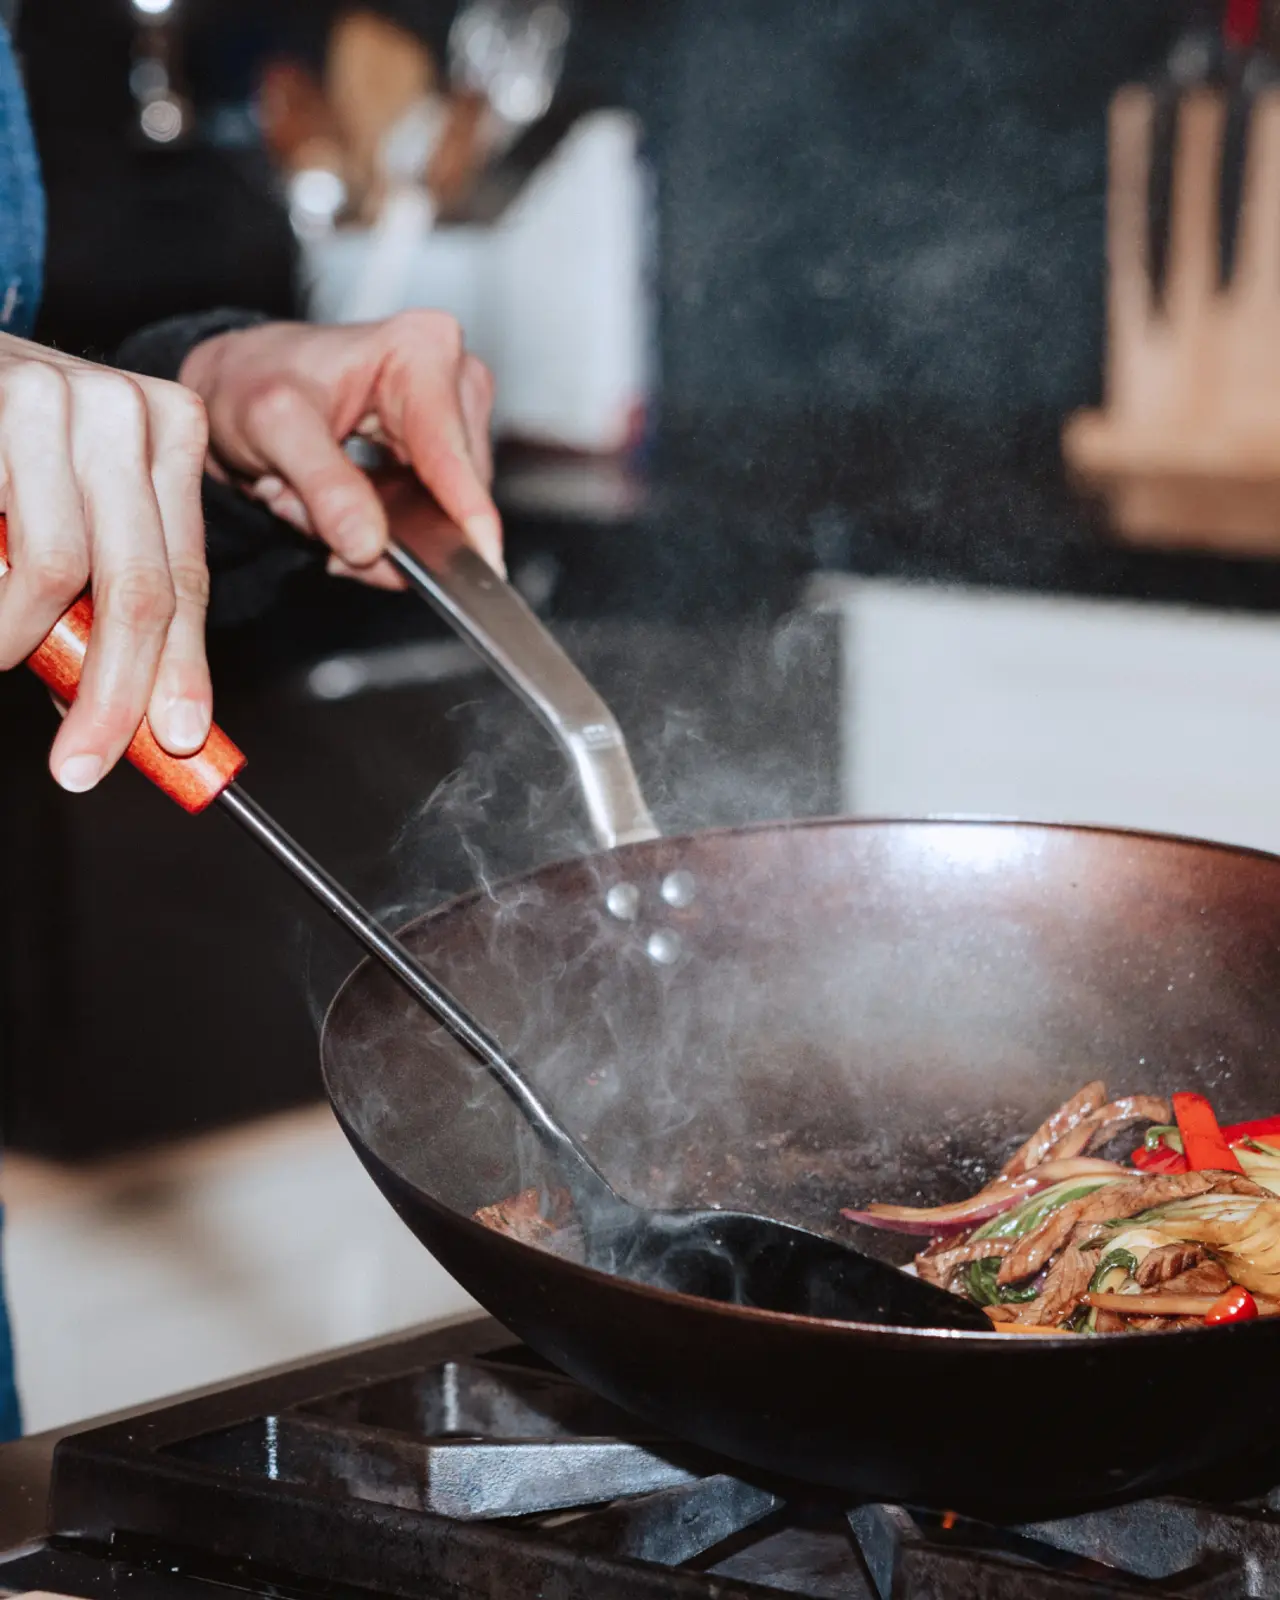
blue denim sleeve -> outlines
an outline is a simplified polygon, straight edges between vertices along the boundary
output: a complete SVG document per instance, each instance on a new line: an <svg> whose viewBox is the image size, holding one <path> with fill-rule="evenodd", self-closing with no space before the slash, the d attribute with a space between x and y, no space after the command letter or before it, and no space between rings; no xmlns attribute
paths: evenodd
<svg viewBox="0 0 1280 1600"><path fill-rule="evenodd" d="M22 1430L21 1412L16 1382L13 1346L5 1290L3 1270L0 1267L0 1444L20 1437ZM0 1236L3 1231L3 1211L0 1207Z"/></svg>
<svg viewBox="0 0 1280 1600"><path fill-rule="evenodd" d="M19 70L8 31L0 24L0 330L23 336L30 335L39 306L44 264L46 213L39 163Z"/></svg>

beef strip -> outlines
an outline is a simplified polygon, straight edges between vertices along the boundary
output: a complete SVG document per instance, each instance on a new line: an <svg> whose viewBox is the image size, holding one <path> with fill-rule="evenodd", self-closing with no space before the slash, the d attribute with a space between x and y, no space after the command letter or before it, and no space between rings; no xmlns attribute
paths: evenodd
<svg viewBox="0 0 1280 1600"><path fill-rule="evenodd" d="M1182 1174L1154 1175L1105 1186L1082 1203L1076 1241L1084 1245L1106 1237L1106 1223L1134 1216L1176 1200L1192 1198L1202 1194L1236 1194L1263 1199L1273 1198L1269 1192L1241 1174L1207 1170Z"/></svg>
<svg viewBox="0 0 1280 1600"><path fill-rule="evenodd" d="M1144 1289L1150 1289L1161 1285L1185 1272L1207 1258L1207 1252L1201 1244L1174 1242L1150 1251L1139 1264L1135 1275L1137 1283Z"/></svg>
<svg viewBox="0 0 1280 1600"><path fill-rule="evenodd" d="M997 1283L1001 1285L1014 1284L1032 1276L1070 1239L1076 1227L1084 1201L1076 1200L1058 1208L1040 1226L1018 1241L1015 1249L1005 1256L997 1275Z"/></svg>
<svg viewBox="0 0 1280 1600"><path fill-rule="evenodd" d="M534 1186L491 1205L480 1208L474 1213L474 1220L488 1228L526 1245L548 1249L554 1248L552 1242L572 1219L572 1203L567 1191L544 1191Z"/></svg>
<svg viewBox="0 0 1280 1600"><path fill-rule="evenodd" d="M1173 1295L1210 1295L1216 1297L1226 1292L1231 1286L1232 1280L1224 1267L1213 1258L1205 1258L1160 1284L1158 1292Z"/></svg>
<svg viewBox="0 0 1280 1600"><path fill-rule="evenodd" d="M1066 1135L1084 1118L1096 1111L1106 1100L1105 1084L1099 1079L1088 1084L1047 1118L1001 1168L1002 1175L1010 1177L1020 1176L1043 1161L1049 1149Z"/></svg>
<svg viewBox="0 0 1280 1600"><path fill-rule="evenodd" d="M1113 1101L1084 1117L1049 1148L1042 1160L1069 1159L1107 1142L1126 1127L1141 1123L1168 1123L1172 1118L1169 1103L1152 1096L1139 1094Z"/></svg>
<svg viewBox="0 0 1280 1600"><path fill-rule="evenodd" d="M1271 1200L1276 1198L1273 1192L1242 1174L1220 1171L1210 1171L1207 1175L1213 1179L1213 1193L1229 1193Z"/></svg>
<svg viewBox="0 0 1280 1600"><path fill-rule="evenodd" d="M1019 1309L1018 1320L1022 1325L1056 1327L1066 1321L1075 1310L1088 1289L1094 1266L1076 1244L1069 1244L1054 1263L1046 1277L1041 1293Z"/></svg>
<svg viewBox="0 0 1280 1600"><path fill-rule="evenodd" d="M941 1287L950 1287L952 1279L959 1270L972 1262L1004 1256L1012 1250L1016 1241L987 1239L979 1240L969 1239L959 1244L952 1244L947 1248L926 1250L915 1257L917 1275L923 1280Z"/></svg>
<svg viewBox="0 0 1280 1600"><path fill-rule="evenodd" d="M1182 1174L1146 1175L1102 1185L1089 1195L1056 1209L1039 1227L1019 1241L1018 1247L1003 1259L997 1282L1008 1285L1024 1280L1040 1270L1071 1237L1080 1245L1094 1241L1102 1224L1123 1219L1175 1200L1214 1191L1263 1195L1267 1192L1238 1175L1212 1172L1194 1172Z"/></svg>
<svg viewBox="0 0 1280 1600"><path fill-rule="evenodd" d="M1253 1184L1246 1191L1232 1187L1228 1180L1233 1175L1207 1172L1189 1172L1181 1174L1153 1174L1104 1185L1082 1200L1079 1221L1082 1226L1128 1218L1175 1200L1187 1198L1210 1192L1265 1193Z"/></svg>

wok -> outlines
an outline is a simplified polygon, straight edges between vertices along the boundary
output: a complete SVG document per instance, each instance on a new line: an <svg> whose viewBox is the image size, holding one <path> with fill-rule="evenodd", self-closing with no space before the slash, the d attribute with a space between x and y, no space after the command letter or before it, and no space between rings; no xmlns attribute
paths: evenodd
<svg viewBox="0 0 1280 1600"><path fill-rule="evenodd" d="M899 1243L839 1221L839 1208L879 1200L935 1204L970 1194L1047 1112L1095 1075L1113 1092L1203 1090L1226 1121L1280 1110L1280 858L1242 849L1107 829L999 822L831 820L656 838L610 716L515 596L458 549L400 558L412 579L538 711L571 755L600 843L627 842L457 900L405 928L402 938L513 1050L617 1187L651 1205L735 1205L832 1232L881 1255ZM338 1118L374 1180L413 1232L487 1309L543 1356L639 1418L758 1470L865 1496L1018 1521L1053 1516L1184 1486L1251 1493L1276 1479L1280 1319L1182 1333L1029 1339L881 1328L774 1314L662 1291L593 1271L564 1254L528 1246L472 1221L475 1209L556 1178L500 1093L381 969L365 963L337 994L322 1031L323 1074Z"/></svg>

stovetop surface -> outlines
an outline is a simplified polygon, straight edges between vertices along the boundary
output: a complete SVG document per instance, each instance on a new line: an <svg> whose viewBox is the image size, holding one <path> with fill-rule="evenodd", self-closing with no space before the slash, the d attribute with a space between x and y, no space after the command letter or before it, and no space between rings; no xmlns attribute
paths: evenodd
<svg viewBox="0 0 1280 1600"><path fill-rule="evenodd" d="M856 1600L999 1600L1102 1600L1105 1596L1174 1595L1190 1600L1280 1596L1280 1498L1238 1507L1158 1500L1032 1528L1000 1529L892 1506L849 1506L806 1488L759 1479L656 1434L551 1368L488 1320L400 1338L191 1398L65 1437L56 1446L44 1538L0 1560L0 1588L137 1600L176 1600L221 1590L294 1597L368 1595L584 1599L758 1600L779 1595ZM0 1489L17 1481L0 1451Z"/></svg>

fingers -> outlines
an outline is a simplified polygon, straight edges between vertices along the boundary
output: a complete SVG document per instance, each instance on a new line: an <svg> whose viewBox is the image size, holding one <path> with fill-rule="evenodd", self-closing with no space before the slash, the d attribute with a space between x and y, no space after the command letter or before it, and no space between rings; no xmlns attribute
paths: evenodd
<svg viewBox="0 0 1280 1600"><path fill-rule="evenodd" d="M1239 295L1271 303L1280 284L1280 92L1272 90L1258 97L1250 124L1244 185L1240 215L1234 288Z"/></svg>
<svg viewBox="0 0 1280 1600"><path fill-rule="evenodd" d="M298 385L279 380L261 391L248 405L244 420L244 435L258 457L269 464L271 472L258 480L257 493L272 509L321 538L351 568L362 569L371 566L385 550L387 535L385 512L369 480L344 454L323 412Z"/></svg>
<svg viewBox="0 0 1280 1600"><path fill-rule="evenodd" d="M1149 189L1154 102L1150 92L1135 86L1119 91L1112 104L1110 116L1110 162L1108 200L1108 235L1109 287L1112 328L1141 327L1151 308L1152 297L1148 242Z"/></svg>
<svg viewBox="0 0 1280 1600"><path fill-rule="evenodd" d="M1225 117L1225 101L1211 92L1193 91L1186 96L1179 111L1175 149L1167 301L1171 317L1175 319L1192 315L1208 301L1218 287L1219 269L1218 236L1220 167Z"/></svg>
<svg viewBox="0 0 1280 1600"><path fill-rule="evenodd" d="M464 530L473 545L497 571L503 571L501 522L487 486L491 472L488 441L492 388L486 369L463 351L461 330L453 320L437 313L417 312L394 317L387 325L388 353L378 384L378 414L425 486L430 490L448 516Z"/></svg>
<svg viewBox="0 0 1280 1600"><path fill-rule="evenodd" d="M493 476L491 417L494 395L494 381L488 368L476 357L468 353L464 356L459 381L459 390L463 420L470 457L486 488L491 488Z"/></svg>
<svg viewBox="0 0 1280 1600"><path fill-rule="evenodd" d="M347 569L367 573L384 553L387 537L385 513L371 484L340 447L353 429L386 444L402 465L411 467L450 518L495 568L502 570L502 526L488 486L493 475L489 431L493 383L482 363L466 354L458 322L443 313L411 310L377 324L324 328L278 324L222 336L196 348L183 367L183 380L203 395L211 421L212 452L279 516L326 541Z"/></svg>
<svg viewBox="0 0 1280 1600"><path fill-rule="evenodd" d="M193 393L177 385L156 383L145 386L150 418L153 487L160 516L175 606L146 715L159 742L174 755L190 755L205 743L212 721L212 690L205 650L205 630L209 593L201 487L207 442L207 423L202 403Z"/></svg>
<svg viewBox="0 0 1280 1600"><path fill-rule="evenodd" d="M337 555L331 555L326 566L327 573L332 577L357 580L367 586L379 588L391 592L402 592L407 586L406 581L387 559L380 560L371 566L359 569L352 568Z"/></svg>
<svg viewBox="0 0 1280 1600"><path fill-rule="evenodd" d="M89 366L72 374L71 458L85 504L95 617L77 697L54 743L50 766L61 786L76 793L92 788L125 752L146 712L176 606L161 515L151 475L150 420L142 388L126 375Z"/></svg>
<svg viewBox="0 0 1280 1600"><path fill-rule="evenodd" d="M207 437L201 404L175 385L140 379L0 335L0 477L9 523L10 574L0 584L0 669L15 665L35 650L87 585L92 587L95 615L78 691L51 750L50 767L64 789L89 790L121 758L147 714L159 741L174 755L190 754L204 743L211 721L211 697L203 639L207 583L199 486Z"/></svg>
<svg viewBox="0 0 1280 1600"><path fill-rule="evenodd" d="M82 500L71 463L71 387L62 372L37 362L22 362L0 370L0 465L3 469L11 572L0 583L0 671L16 666L35 650L85 586L89 575L88 539Z"/></svg>
<svg viewBox="0 0 1280 1600"><path fill-rule="evenodd" d="M313 536L315 531L306 508L299 496L276 474L268 474L255 481L249 491L253 497L262 502L274 515L290 524L306 535Z"/></svg>

